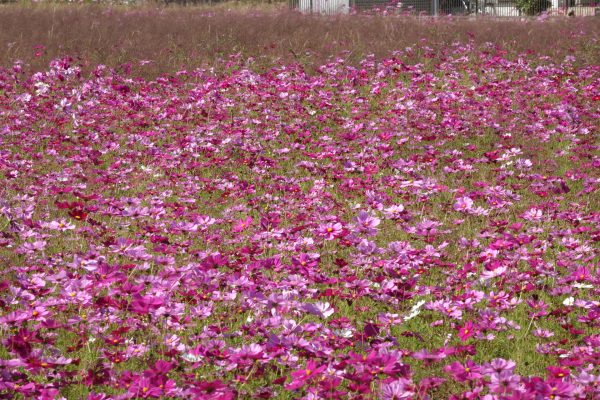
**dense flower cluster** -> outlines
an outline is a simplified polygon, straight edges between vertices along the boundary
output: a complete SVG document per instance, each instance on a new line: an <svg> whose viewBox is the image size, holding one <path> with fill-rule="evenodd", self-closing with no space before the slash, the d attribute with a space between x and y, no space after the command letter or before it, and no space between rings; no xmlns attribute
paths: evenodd
<svg viewBox="0 0 600 400"><path fill-rule="evenodd" d="M339 58L309 74L299 65L280 65L260 74L233 56L221 70L193 70L147 82L100 66L87 77L71 59L54 60L47 71L28 76L19 63L0 73L0 264L0 396L48 399L72 398L105 399L156 398L230 399L241 398L368 399L600 399L600 241L599 67L574 65L569 57L559 66L531 53L511 60L493 44L482 50L458 43L437 55L425 46L403 49L384 61L367 58L356 68ZM406 54L421 53L421 64L404 63Z"/></svg>

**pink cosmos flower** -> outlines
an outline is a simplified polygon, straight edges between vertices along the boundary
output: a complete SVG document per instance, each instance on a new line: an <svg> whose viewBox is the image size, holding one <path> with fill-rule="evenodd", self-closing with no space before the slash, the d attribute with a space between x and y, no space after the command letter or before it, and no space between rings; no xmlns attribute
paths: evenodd
<svg viewBox="0 0 600 400"><path fill-rule="evenodd" d="M163 394L163 390L159 387L155 386L155 382L150 379L146 377L140 377L132 382L127 391L138 398L158 398Z"/></svg>
<svg viewBox="0 0 600 400"><path fill-rule="evenodd" d="M369 236L375 235L377 232L377 227L381 222L379 218L371 216L370 214L365 211L360 211L358 215L355 219L357 226L357 230Z"/></svg>
<svg viewBox="0 0 600 400"><path fill-rule="evenodd" d="M468 321L465 325L460 328L458 332L458 336L461 340L462 341L466 341L476 333L476 328L473 323L472 321Z"/></svg>
<svg viewBox="0 0 600 400"><path fill-rule="evenodd" d="M554 334L553 332L549 330L540 329L537 329L533 330L532 334L537 337L548 338L554 336Z"/></svg>
<svg viewBox="0 0 600 400"><path fill-rule="evenodd" d="M59 221L52 221L49 223L45 226L49 229L61 231L73 230L76 228L75 225L63 219Z"/></svg>
<svg viewBox="0 0 600 400"><path fill-rule="evenodd" d="M319 366L315 361L309 360L306 365L306 367L295 371L291 373L292 378L293 378L292 382L286 385L286 389L290 390L294 390L299 388L303 386L308 382L319 377L320 375L327 367L326 365Z"/></svg>
<svg viewBox="0 0 600 400"><path fill-rule="evenodd" d="M336 311L331 306L329 302L318 302L313 304L306 304L304 307L305 310L310 313L318 316L325 319L331 316Z"/></svg>
<svg viewBox="0 0 600 400"><path fill-rule="evenodd" d="M251 343L251 344L243 346L232 353L232 360L234 361L239 365L245 367L250 366L256 361L265 359L265 355L263 347L255 343Z"/></svg>
<svg viewBox="0 0 600 400"><path fill-rule="evenodd" d="M240 232L244 230L251 225L253 221L252 217L249 216L238 221L237 220L232 229L233 232Z"/></svg>
<svg viewBox="0 0 600 400"><path fill-rule="evenodd" d="M582 266L578 266L576 270L571 273L569 277L569 281L574 281L581 282L588 281L592 279L591 271L587 268Z"/></svg>
<svg viewBox="0 0 600 400"><path fill-rule="evenodd" d="M413 399L415 395L413 383L409 380L405 378L399 378L399 379L386 383L382 383L380 387L381 393L380 399L387 400Z"/></svg>
<svg viewBox="0 0 600 400"><path fill-rule="evenodd" d="M237 397L235 392L229 388L226 384L219 380L203 382L196 382L195 387L191 389L192 395L193 393L195 399L218 400L232 400Z"/></svg>
<svg viewBox="0 0 600 400"><path fill-rule="evenodd" d="M400 219L405 209L403 205L401 204L397 204L399 205L393 205L384 209L383 211L385 216L390 219L395 220Z"/></svg>
<svg viewBox="0 0 600 400"><path fill-rule="evenodd" d="M519 375L515 375L509 370L505 370L500 372L491 374L490 379L489 388L491 392L501 394L510 393L519 388L520 379Z"/></svg>
<svg viewBox="0 0 600 400"><path fill-rule="evenodd" d="M510 372L514 371L514 370L517 365L513 360L506 360L502 358L495 358L488 363L484 364L483 368L483 372L487 374L498 374L504 371L508 371Z"/></svg>
<svg viewBox="0 0 600 400"><path fill-rule="evenodd" d="M320 225L317 229L317 234L322 237L326 240L333 240L340 236L342 232L343 228L342 224L338 222L339 223L328 223Z"/></svg>
<svg viewBox="0 0 600 400"><path fill-rule="evenodd" d="M468 197L461 197L456 200L456 201L454 205L454 210L461 212L466 212L470 211L473 207L474 203L472 199Z"/></svg>
<svg viewBox="0 0 600 400"><path fill-rule="evenodd" d="M482 368L471 360L467 360L464 365L457 361L452 363L444 368L444 371L449 374L455 379L460 382L471 381L475 380L482 377Z"/></svg>
<svg viewBox="0 0 600 400"><path fill-rule="evenodd" d="M157 309L164 304L164 299L148 295L144 296L138 294L133 296L133 299L130 306L131 310L132 311L139 314L147 314Z"/></svg>
<svg viewBox="0 0 600 400"><path fill-rule="evenodd" d="M526 220L535 222L540 221L543 219L543 211L540 209L536 208L532 208L522 214L521 217Z"/></svg>
<svg viewBox="0 0 600 400"><path fill-rule="evenodd" d="M59 390L55 388L50 388L46 389L41 389L40 392L39 396L37 396L37 399L42 400L67 400L62 396L60 396Z"/></svg>
<svg viewBox="0 0 600 400"><path fill-rule="evenodd" d="M562 379L569 376L571 372L567 369L554 366L549 366L547 367L548 375L556 379Z"/></svg>

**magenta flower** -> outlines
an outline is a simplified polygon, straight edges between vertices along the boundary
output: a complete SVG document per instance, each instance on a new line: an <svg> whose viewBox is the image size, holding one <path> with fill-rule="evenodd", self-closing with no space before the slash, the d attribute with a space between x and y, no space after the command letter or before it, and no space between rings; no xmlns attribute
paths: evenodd
<svg viewBox="0 0 600 400"><path fill-rule="evenodd" d="M316 258L314 255L310 255L305 253L303 253L295 257L292 258L292 264L296 266L299 266L303 268L309 268L316 267L318 264L318 254L316 254Z"/></svg>
<svg viewBox="0 0 600 400"><path fill-rule="evenodd" d="M444 371L452 376L456 380L460 382L468 381L472 381L478 379L482 377L482 368L471 360L467 360L464 365L457 361L445 367Z"/></svg>
<svg viewBox="0 0 600 400"><path fill-rule="evenodd" d="M145 377L140 377L134 380L128 389L128 392L138 398L158 398L162 396L163 391L159 386L155 386L155 382Z"/></svg>
<svg viewBox="0 0 600 400"><path fill-rule="evenodd" d="M148 295L144 296L137 294L133 296L133 299L130 306L131 311L140 314L148 314L153 311L157 309L164 304L164 299L157 297Z"/></svg>
<svg viewBox="0 0 600 400"><path fill-rule="evenodd" d="M198 382L194 383L194 387L189 391L195 396L194 398L205 400L232 400L236 397L236 393L230 388L221 381L219 379L214 381L202 382Z"/></svg>
<svg viewBox="0 0 600 400"><path fill-rule="evenodd" d="M460 341L465 341L472 337L477 331L476 332L476 327L473 323L472 321L468 321L466 324L459 328L457 336L462 340Z"/></svg>
<svg viewBox="0 0 600 400"><path fill-rule="evenodd" d="M236 233L243 231L251 225L253 221L252 217L248 216L248 217L242 219L235 222L233 226L232 231Z"/></svg>
<svg viewBox="0 0 600 400"><path fill-rule="evenodd" d="M590 281L592 278L591 271L587 268L582 266L578 266L576 270L571 273L569 277L568 276L569 281L574 281L581 282Z"/></svg>
<svg viewBox="0 0 600 400"><path fill-rule="evenodd" d="M315 362L311 360L312 361L308 361L305 368L291 372L292 382L286 385L286 389L290 390L294 390L299 388L305 385L309 381L313 380L318 379L321 373L326 370L326 365L319 365Z"/></svg>

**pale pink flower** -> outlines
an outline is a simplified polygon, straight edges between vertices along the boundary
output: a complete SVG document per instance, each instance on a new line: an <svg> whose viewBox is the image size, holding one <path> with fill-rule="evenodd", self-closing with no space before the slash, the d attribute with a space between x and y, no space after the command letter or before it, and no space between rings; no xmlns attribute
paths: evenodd
<svg viewBox="0 0 600 400"><path fill-rule="evenodd" d="M466 212L470 211L473 207L474 202L471 198L467 197L461 197L456 200L456 201L454 205L454 210L461 212Z"/></svg>

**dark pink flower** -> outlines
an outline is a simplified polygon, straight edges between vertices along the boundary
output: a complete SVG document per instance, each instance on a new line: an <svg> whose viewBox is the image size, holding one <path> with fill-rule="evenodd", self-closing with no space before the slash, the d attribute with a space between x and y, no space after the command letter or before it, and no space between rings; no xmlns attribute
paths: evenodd
<svg viewBox="0 0 600 400"><path fill-rule="evenodd" d="M291 374L292 380L293 381L286 385L286 389L293 390L297 389L305 385L309 381L319 378L320 374L326 369L326 365L318 365L315 361L309 360L306 365L305 368L294 371Z"/></svg>
<svg viewBox="0 0 600 400"><path fill-rule="evenodd" d="M468 321L466 324L459 328L457 336L462 340L460 341L466 341L476 333L476 327L473 323L472 321Z"/></svg>

